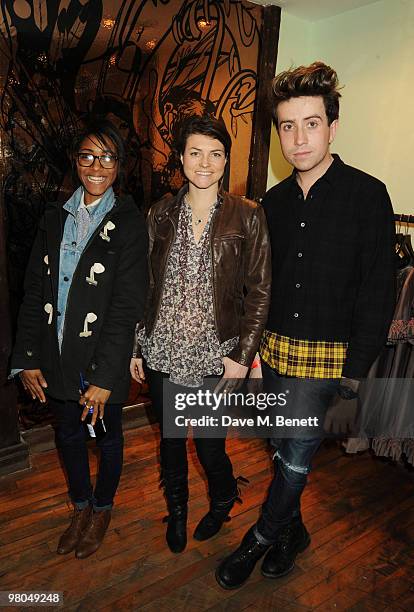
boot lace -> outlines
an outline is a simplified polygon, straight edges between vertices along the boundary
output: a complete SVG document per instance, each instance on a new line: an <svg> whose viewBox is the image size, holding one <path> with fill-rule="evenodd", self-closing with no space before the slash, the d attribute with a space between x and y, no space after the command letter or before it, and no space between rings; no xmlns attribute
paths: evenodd
<svg viewBox="0 0 414 612"><path fill-rule="evenodd" d="M293 532L291 526L288 526L279 534L275 543L275 547L278 551L283 557L289 557L290 549L292 538Z"/></svg>

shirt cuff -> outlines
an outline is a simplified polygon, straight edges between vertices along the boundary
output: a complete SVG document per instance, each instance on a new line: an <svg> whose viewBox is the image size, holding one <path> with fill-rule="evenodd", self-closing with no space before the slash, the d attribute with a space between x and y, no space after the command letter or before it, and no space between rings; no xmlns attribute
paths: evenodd
<svg viewBox="0 0 414 612"><path fill-rule="evenodd" d="M21 372L24 371L21 367L21 369L15 368L16 369L12 369L8 377L8 379L12 379L13 378Z"/></svg>

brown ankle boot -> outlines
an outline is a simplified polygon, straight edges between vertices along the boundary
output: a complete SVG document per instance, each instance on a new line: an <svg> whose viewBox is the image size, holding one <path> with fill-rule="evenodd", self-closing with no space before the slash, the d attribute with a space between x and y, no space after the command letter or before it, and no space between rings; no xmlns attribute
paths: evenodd
<svg viewBox="0 0 414 612"><path fill-rule="evenodd" d="M76 547L84 530L86 529L89 523L92 510L91 506L89 505L81 510L75 507L70 526L65 531L60 538L57 549L57 554L67 554L73 551Z"/></svg>
<svg viewBox="0 0 414 612"><path fill-rule="evenodd" d="M86 530L82 534L80 539L76 547L76 556L79 560L85 558L93 554L98 549L102 542L111 519L111 510L105 510L98 512L93 512L91 516L91 520Z"/></svg>

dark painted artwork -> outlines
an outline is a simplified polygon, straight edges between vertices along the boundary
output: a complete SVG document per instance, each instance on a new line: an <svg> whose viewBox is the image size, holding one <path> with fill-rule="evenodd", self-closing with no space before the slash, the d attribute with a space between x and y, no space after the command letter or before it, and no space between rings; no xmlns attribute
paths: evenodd
<svg viewBox="0 0 414 612"><path fill-rule="evenodd" d="M182 175L172 149L172 138L175 128L187 114L208 112L224 119L233 139L233 149L228 183L231 191L244 195L249 173L249 158L255 100L262 8L248 2L232 0L0 0L0 168L8 226L7 238L13 313L20 301L23 274L37 222L46 201L67 199L71 192L71 163L67 151L75 131L90 117L98 115L110 118L121 128L127 143L127 188L144 208L168 191L175 191L181 185Z"/></svg>

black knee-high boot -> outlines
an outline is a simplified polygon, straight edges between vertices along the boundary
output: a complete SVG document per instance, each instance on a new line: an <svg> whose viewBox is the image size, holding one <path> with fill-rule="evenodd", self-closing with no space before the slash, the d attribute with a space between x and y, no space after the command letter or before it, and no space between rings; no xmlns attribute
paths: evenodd
<svg viewBox="0 0 414 612"><path fill-rule="evenodd" d="M201 541L207 540L217 534L220 530L224 522L231 521L229 514L236 501L242 503L238 486L238 482L248 483L248 480L240 476L237 479L233 477L227 484L227 486L223 486L223 482L220 478L212 480L209 484L210 502L209 512L200 520L194 532L193 536L196 540Z"/></svg>
<svg viewBox="0 0 414 612"><path fill-rule="evenodd" d="M188 504L189 491L188 490L188 475L187 471L180 473L163 470L163 477L162 481L164 486L166 500L169 515L163 520L168 523L166 534L166 541L171 551L175 553L180 553L185 549L187 542L187 526Z"/></svg>

